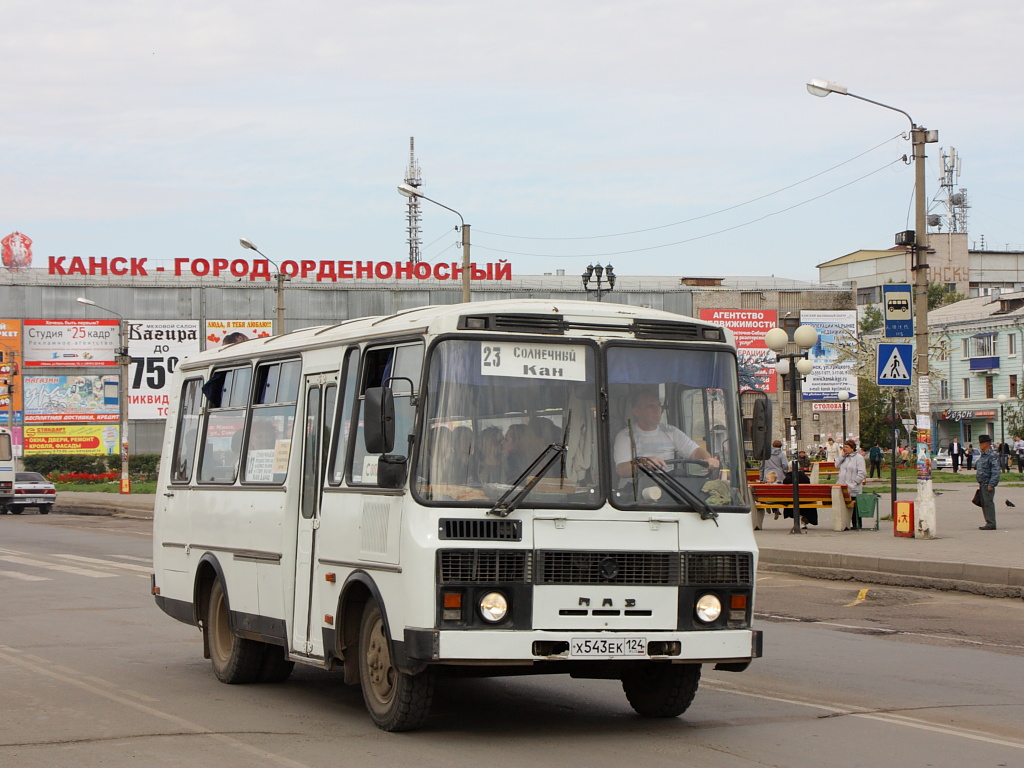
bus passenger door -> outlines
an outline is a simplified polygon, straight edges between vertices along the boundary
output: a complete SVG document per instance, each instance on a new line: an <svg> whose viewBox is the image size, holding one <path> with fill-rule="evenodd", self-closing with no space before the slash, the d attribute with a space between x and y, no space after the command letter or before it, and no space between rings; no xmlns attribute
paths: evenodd
<svg viewBox="0 0 1024 768"><path fill-rule="evenodd" d="M300 487L298 511L291 648L293 653L316 657L323 657L323 643L319 625L313 625L311 614L315 597L313 579L315 571L316 541L320 520L320 507L329 423L337 388L325 375L312 375L305 378L302 442L298 459L300 468Z"/></svg>

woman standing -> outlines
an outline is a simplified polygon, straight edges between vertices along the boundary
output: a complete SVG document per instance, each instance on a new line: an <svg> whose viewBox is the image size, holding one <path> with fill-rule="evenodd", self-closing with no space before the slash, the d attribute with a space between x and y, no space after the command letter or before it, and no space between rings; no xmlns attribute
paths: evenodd
<svg viewBox="0 0 1024 768"><path fill-rule="evenodd" d="M841 448L842 452L837 463L839 470L837 482L848 486L849 492L854 501L854 507L851 523L852 529L862 529L862 523L856 509L856 498L861 492L863 484L867 474L863 455L857 450L855 441L851 439L842 444Z"/></svg>

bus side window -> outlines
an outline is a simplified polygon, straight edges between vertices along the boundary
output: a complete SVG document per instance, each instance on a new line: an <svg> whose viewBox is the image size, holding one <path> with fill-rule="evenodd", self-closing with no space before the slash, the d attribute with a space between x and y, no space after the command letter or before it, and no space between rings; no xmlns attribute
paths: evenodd
<svg viewBox="0 0 1024 768"><path fill-rule="evenodd" d="M328 480L330 485L337 486L343 482L351 432L350 428L352 416L354 399L357 394L357 379L359 364L359 350L353 347L346 354L342 372L342 388L339 396L342 407L338 411L338 416L334 431L334 453Z"/></svg>
<svg viewBox="0 0 1024 768"><path fill-rule="evenodd" d="M257 367L250 424L243 465L244 469L243 480L247 482L281 484L286 480L300 381L301 363L297 360L262 364Z"/></svg>
<svg viewBox="0 0 1024 768"><path fill-rule="evenodd" d="M204 448L201 455L198 481L202 483L234 483L237 473L239 444L234 435L240 435L244 427L252 373L249 367L216 371L201 390L206 402L207 415L202 441Z"/></svg>
<svg viewBox="0 0 1024 768"><path fill-rule="evenodd" d="M187 482L191 481L201 415L201 395L202 381L197 378L184 382L182 390L181 403L176 432L177 443L175 447L171 478L172 482Z"/></svg>

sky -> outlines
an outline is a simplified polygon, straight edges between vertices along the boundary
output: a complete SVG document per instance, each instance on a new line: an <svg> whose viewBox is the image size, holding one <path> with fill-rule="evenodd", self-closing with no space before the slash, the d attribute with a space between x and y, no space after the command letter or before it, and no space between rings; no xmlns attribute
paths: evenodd
<svg viewBox="0 0 1024 768"><path fill-rule="evenodd" d="M405 201L395 189L407 172L410 136L414 138L426 196L458 211L471 226L474 262L511 261L514 275L579 274L589 263L613 264L618 275L740 276L767 275L816 281L817 264L859 249L888 249L897 231L913 228L913 168L900 159L910 151L905 116L849 97L809 95L804 83L814 76L844 84L852 93L900 108L940 137L928 150L928 202L938 193L942 151L955 147L963 162L955 189L967 189L969 244L1024 249L1024 5L1016 0L892 0L686 3L678 0L524 0L502 4L483 1L213 0L73 2L69 0L1 0L6 35L0 50L0 97L6 107L1 125L0 235L19 230L33 239L33 266L46 266L48 257L147 258L150 266L180 258L247 258L237 239L247 237L272 259L404 261L408 256ZM457 215L424 201L421 234L425 262L461 262Z"/></svg>

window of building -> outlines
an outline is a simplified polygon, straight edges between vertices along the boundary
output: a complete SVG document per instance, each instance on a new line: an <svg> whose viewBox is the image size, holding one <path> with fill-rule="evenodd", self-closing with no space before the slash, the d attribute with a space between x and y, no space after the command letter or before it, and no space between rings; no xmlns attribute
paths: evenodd
<svg viewBox="0 0 1024 768"><path fill-rule="evenodd" d="M868 287L858 288L857 295L857 301L858 305L877 304L880 300L881 287L877 286L870 286Z"/></svg>
<svg viewBox="0 0 1024 768"><path fill-rule="evenodd" d="M971 397L970 390L970 378L962 378L963 386L963 398L968 399Z"/></svg>
<svg viewBox="0 0 1024 768"><path fill-rule="evenodd" d="M1009 375L1009 396L1012 398L1017 398L1017 375Z"/></svg>
<svg viewBox="0 0 1024 768"><path fill-rule="evenodd" d="M939 381L939 387L940 391L939 396L941 400L949 400L949 390L948 381L944 379Z"/></svg>
<svg viewBox="0 0 1024 768"><path fill-rule="evenodd" d="M1017 336L1014 332L1007 335L1007 352L1010 357L1015 357L1017 354Z"/></svg>
<svg viewBox="0 0 1024 768"><path fill-rule="evenodd" d="M997 355L996 334L985 334L976 336L972 338L971 355L972 358L983 357L993 357Z"/></svg>
<svg viewBox="0 0 1024 768"><path fill-rule="evenodd" d="M962 359L967 359L970 357L969 348L969 338L961 338L961 355Z"/></svg>
<svg viewBox="0 0 1024 768"><path fill-rule="evenodd" d="M990 399L994 397L994 377L990 376L985 376L985 398Z"/></svg>

